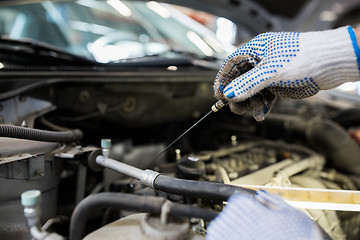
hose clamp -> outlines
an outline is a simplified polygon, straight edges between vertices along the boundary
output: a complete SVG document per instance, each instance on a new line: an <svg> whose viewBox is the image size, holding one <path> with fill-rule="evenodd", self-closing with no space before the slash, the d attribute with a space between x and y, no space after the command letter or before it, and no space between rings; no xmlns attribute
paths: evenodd
<svg viewBox="0 0 360 240"><path fill-rule="evenodd" d="M144 170L142 179L140 179L141 183L151 188L154 188L154 184L155 180L160 174L161 173L151 170L148 169Z"/></svg>

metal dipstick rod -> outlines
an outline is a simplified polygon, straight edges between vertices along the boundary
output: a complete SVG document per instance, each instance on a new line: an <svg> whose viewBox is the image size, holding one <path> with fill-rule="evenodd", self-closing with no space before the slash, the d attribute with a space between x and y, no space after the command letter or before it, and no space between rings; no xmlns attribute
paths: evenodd
<svg viewBox="0 0 360 240"><path fill-rule="evenodd" d="M210 111L199 120L195 123L183 133L171 143L155 156L155 160L157 158L168 149L181 138L193 128L200 122L213 112L216 112L226 105L226 104L228 104L221 100L219 100L214 104L213 104Z"/></svg>

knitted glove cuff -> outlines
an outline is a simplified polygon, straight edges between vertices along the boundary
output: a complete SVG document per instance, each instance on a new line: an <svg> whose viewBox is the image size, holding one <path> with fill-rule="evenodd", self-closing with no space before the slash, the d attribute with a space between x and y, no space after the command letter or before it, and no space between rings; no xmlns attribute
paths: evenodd
<svg viewBox="0 0 360 240"><path fill-rule="evenodd" d="M332 30L317 32L313 32L301 33L299 37L300 46L300 50L297 58L293 61L292 65L298 69L291 69L287 68L283 75L284 79L294 71L301 71L304 69L311 74L311 76L322 90L334 88L345 82L352 82L360 80L359 68L360 52L359 47L357 44L355 34L353 28L349 26Z"/></svg>

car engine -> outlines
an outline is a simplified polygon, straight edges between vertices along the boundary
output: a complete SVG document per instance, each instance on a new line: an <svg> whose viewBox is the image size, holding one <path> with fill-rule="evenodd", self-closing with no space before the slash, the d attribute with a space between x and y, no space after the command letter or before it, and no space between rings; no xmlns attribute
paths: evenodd
<svg viewBox="0 0 360 240"><path fill-rule="evenodd" d="M39 211L37 224L41 224L41 232L53 233L73 239L111 239L120 235L135 239L204 239L208 224L223 208L228 194L262 188L281 195L287 199L302 202L303 193L286 192L290 189L305 189L309 199L326 198L322 203L332 203L333 199L317 194L314 189L331 190L337 193L346 190L353 194L352 203L357 204L360 168L357 162L360 155L358 141L358 121L359 111L354 108L359 104L355 101L342 100L340 92L330 96L320 96L301 101L279 100L266 120L262 122L254 121L251 113L240 116L233 114L226 108L206 118L165 152L159 155L166 145L178 136L205 113L214 100L210 95L211 83L195 81L186 87L178 83L143 83L130 95L128 83L93 83L70 85L66 82L47 85L1 101L1 159L0 163L1 183L1 216L0 233L3 239L29 239L30 235L19 196L28 190L35 189L40 191L42 200L36 207ZM357 211L304 207L304 211L333 239L358 239L360 216ZM206 183L210 182L220 188L219 192L208 191ZM47 237L37 239L55 239L50 233ZM335 105L325 99L337 99ZM116 163L104 162L107 158Z"/></svg>

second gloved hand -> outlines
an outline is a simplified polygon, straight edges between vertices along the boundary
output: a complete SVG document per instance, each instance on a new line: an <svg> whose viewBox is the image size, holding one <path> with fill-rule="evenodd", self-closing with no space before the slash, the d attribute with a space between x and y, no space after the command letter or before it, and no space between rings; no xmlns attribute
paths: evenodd
<svg viewBox="0 0 360 240"><path fill-rule="evenodd" d="M335 88L345 82L360 80L359 72L360 54L353 27L343 27L333 30L303 33L291 32L270 32L259 35L233 53L226 59L215 80L214 87L216 97L229 102L231 110L236 113L241 114L245 112L247 108L251 108L255 113L260 115L257 120L263 120L268 113L276 96L284 98L293 98L297 99L313 96L320 90Z"/></svg>
<svg viewBox="0 0 360 240"><path fill-rule="evenodd" d="M223 239L240 240L304 240L330 240L329 236L312 220L302 212L287 204L284 200L277 196L268 193L260 189L254 196L250 195L240 194L235 195L230 198L226 207L210 224L207 230L207 240L219 240Z"/></svg>

